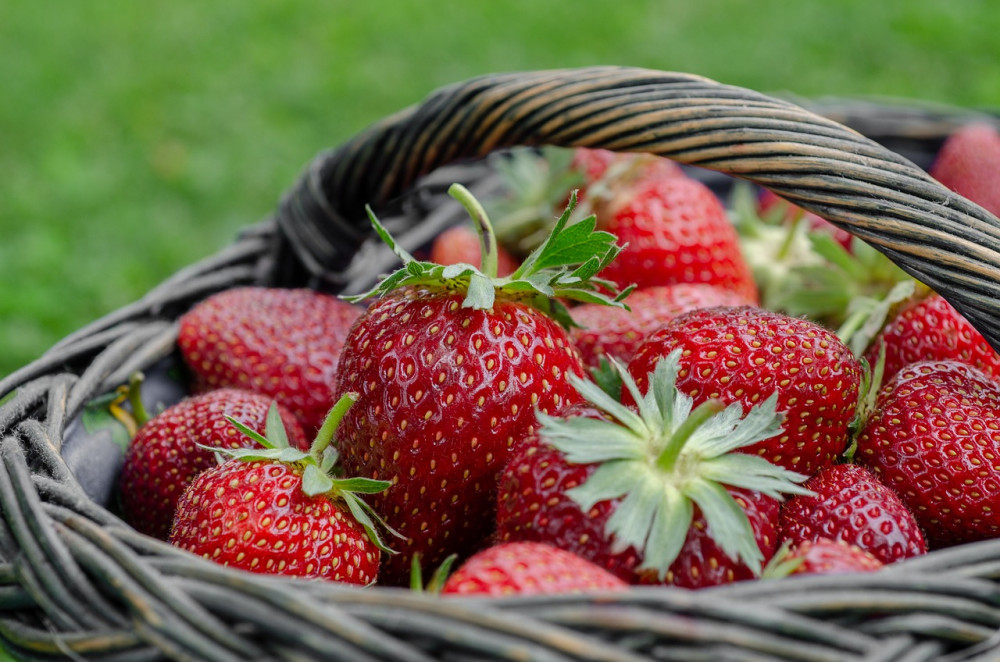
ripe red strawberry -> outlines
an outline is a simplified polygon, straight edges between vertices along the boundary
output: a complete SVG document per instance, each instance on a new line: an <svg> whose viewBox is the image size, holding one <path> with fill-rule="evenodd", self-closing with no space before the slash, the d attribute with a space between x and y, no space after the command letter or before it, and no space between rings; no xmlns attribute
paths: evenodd
<svg viewBox="0 0 1000 662"><path fill-rule="evenodd" d="M477 553L467 560L445 581L441 593L461 595L561 594L608 590L625 590L629 584L583 558L552 545L529 542L499 543Z"/></svg>
<svg viewBox="0 0 1000 662"><path fill-rule="evenodd" d="M1000 133L995 125L983 123L974 123L958 129L944 142L930 170L930 174L947 187L983 207L995 215L1000 215L1000 140Z"/></svg>
<svg viewBox="0 0 1000 662"><path fill-rule="evenodd" d="M757 301L758 291L751 271L741 252L738 236L721 202L707 186L690 177L668 176L642 177L629 186L608 185L615 194L610 200L591 201L601 222L601 228L615 235L626 247L619 258L601 273L602 277L624 286L635 284L638 288L682 282L711 284L733 290L753 301Z"/></svg>
<svg viewBox="0 0 1000 662"><path fill-rule="evenodd" d="M334 400L333 391L337 362L349 328L360 313L360 309L333 296L305 289L282 289L255 287L240 287L218 293L197 304L180 319L178 342L183 358L196 377L199 387L205 389L232 386L254 390L271 396L298 416L307 431L314 432L322 423Z"/></svg>
<svg viewBox="0 0 1000 662"><path fill-rule="evenodd" d="M331 455L324 454L345 407L349 407L353 396L345 396L330 411L329 424L322 428L308 453L289 448L279 419L274 418L265 438L233 419L229 420L242 432L253 439L261 448L230 451L231 459L200 474L180 499L170 538L172 544L216 562L253 572L316 578L367 585L376 580L382 550L386 550L375 530L371 511L355 493L372 494L385 489L389 483L362 479L331 479Z"/></svg>
<svg viewBox="0 0 1000 662"><path fill-rule="evenodd" d="M612 309L598 304L582 304L571 309L571 315L579 327L571 329L571 337L588 367L598 368L606 356L627 363L650 334L681 313L700 308L728 305L754 305L753 301L734 291L700 283L678 283L673 285L655 286L632 292L626 300L630 309Z"/></svg>
<svg viewBox="0 0 1000 662"><path fill-rule="evenodd" d="M451 265L463 263L478 266L481 258L481 249L480 240L473 228L469 226L459 225L448 229L437 236L432 243L429 258L431 262L443 265ZM502 246L497 246L498 276L506 276L512 273L517 267L517 259Z"/></svg>
<svg viewBox="0 0 1000 662"><path fill-rule="evenodd" d="M227 421L227 417L237 418L253 429L264 431L272 399L264 395L240 389L226 388L191 396L168 408L141 424L126 453L119 481L119 489L124 519L140 532L164 540L168 537L177 502L184 491L198 474L217 465L213 452L199 446L218 448L236 448L254 446L256 441L240 433ZM288 410L279 406L277 410L286 427L291 445L300 449L307 449L309 444L301 426Z"/></svg>
<svg viewBox="0 0 1000 662"><path fill-rule="evenodd" d="M678 349L682 351L677 385L681 391L693 397L696 405L714 399L750 407L776 392L778 400L777 408L784 416L782 433L744 450L808 476L833 463L847 449L850 425L857 409L862 369L856 357L833 333L809 321L755 307L720 307L696 310L678 316L648 338L629 364L628 370L642 390L648 383L647 376L661 358Z"/></svg>
<svg viewBox="0 0 1000 662"><path fill-rule="evenodd" d="M838 539L820 538L814 540L806 540L791 549L787 555L782 558L781 563L789 565L787 574L837 574L861 572L872 572L880 569L885 565L873 555L857 546Z"/></svg>
<svg viewBox="0 0 1000 662"><path fill-rule="evenodd" d="M885 564L926 553L926 542L914 517L895 492L887 487L867 468L851 464L838 464L823 470L808 480L803 486L815 493L811 495L798 495L790 499L782 508L779 538L794 545L823 538L845 541L866 551Z"/></svg>
<svg viewBox="0 0 1000 662"><path fill-rule="evenodd" d="M773 396L744 415L740 405L725 408L713 401L693 410L691 400L673 387L679 355L675 353L657 364L653 379L656 386L640 396L627 372L621 378L639 402L637 411L629 410L591 383L572 379L593 406L578 405L558 417L543 416L540 430L524 441L498 480L497 538L503 541L536 541L552 544L581 556L630 583L667 583L694 589L756 576L775 549L780 494L804 491L793 483L806 477L734 451L780 430Z"/></svg>
<svg viewBox="0 0 1000 662"><path fill-rule="evenodd" d="M1000 536L1000 469L996 460L1000 453L1000 433L996 430L1000 416L1000 388L995 381L973 367L954 361L928 361L909 365L897 373L880 391L874 409L858 436L855 461L871 468L885 484L894 489L909 508L924 531L930 549Z"/></svg>
<svg viewBox="0 0 1000 662"><path fill-rule="evenodd" d="M880 349L880 343L885 345L885 358L883 380L888 380L907 364L929 360L955 360L974 366L990 376L1000 377L1000 356L977 330L948 302L938 294L931 292L910 301L900 308L869 345L864 355L871 365L875 365Z"/></svg>
<svg viewBox="0 0 1000 662"><path fill-rule="evenodd" d="M418 554L425 567L437 566L452 552L464 557L478 549L492 532L496 475L508 460L515 445L535 428L537 411L555 412L578 398L566 376L583 373L582 363L564 328L538 306L567 321L566 308L546 295L621 305L599 293L600 284L588 280L619 250L608 233L593 233L594 219L567 226L568 210L546 243L526 259L512 276L497 279L495 261L480 271L466 265L444 266L417 262L396 245L373 216L373 225L406 265L371 292L380 296L357 322L346 342L339 370L338 393L357 392L361 397L345 418L341 442L342 460L349 473L393 481L390 489L372 499L373 506L407 539L401 554L386 560L382 574L387 583L407 583L412 555ZM494 255L489 222L470 194L459 186L451 190L467 207L487 237L488 255Z"/></svg>

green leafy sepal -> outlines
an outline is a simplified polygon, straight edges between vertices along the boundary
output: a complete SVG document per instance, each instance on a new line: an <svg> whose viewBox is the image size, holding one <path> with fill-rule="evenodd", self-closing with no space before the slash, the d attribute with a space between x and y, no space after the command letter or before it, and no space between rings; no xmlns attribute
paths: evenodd
<svg viewBox="0 0 1000 662"><path fill-rule="evenodd" d="M745 412L739 402L724 406L719 401L709 401L695 409L692 399L675 387L680 357L680 349L659 361L649 376L649 389L643 395L629 373L616 363L623 383L638 405L632 410L591 381L569 377L580 394L609 417L603 421L584 416L561 418L539 413L541 438L563 453L569 463L599 465L587 480L567 493L586 512L598 502L620 500L607 523L606 533L613 542L613 552L634 547L644 557L638 569L655 571L662 580L677 557L692 525L695 505L701 510L716 543L730 559L742 561L758 576L763 559L748 518L726 487L744 488L781 500L784 494L812 494L800 485L808 477L779 467L758 456L737 451L780 434L783 415L776 410L777 393Z"/></svg>

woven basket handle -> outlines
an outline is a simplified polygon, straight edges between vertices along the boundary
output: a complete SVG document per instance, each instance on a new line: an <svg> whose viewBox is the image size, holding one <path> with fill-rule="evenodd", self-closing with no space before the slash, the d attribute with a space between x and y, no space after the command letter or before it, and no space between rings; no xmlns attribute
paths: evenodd
<svg viewBox="0 0 1000 662"><path fill-rule="evenodd" d="M647 152L742 178L761 185L874 245L911 275L944 295L996 348L1000 348L1000 224L992 214L941 186L913 163L852 130L785 101L691 75L632 68L600 67L484 76L437 90L422 102L382 121L339 147L318 156L284 197L277 214L281 231L305 269L315 277L335 282L371 230L363 208L369 203L375 209L408 190L418 178L443 165L513 146L601 147L617 151Z"/></svg>

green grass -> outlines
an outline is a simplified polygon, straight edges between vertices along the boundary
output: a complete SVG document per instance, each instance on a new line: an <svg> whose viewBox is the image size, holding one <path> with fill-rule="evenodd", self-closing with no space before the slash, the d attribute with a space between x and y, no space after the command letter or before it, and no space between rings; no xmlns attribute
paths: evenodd
<svg viewBox="0 0 1000 662"><path fill-rule="evenodd" d="M638 0L633 2L497 0L493 2L364 2L292 0L278 3L182 2L147 3L108 0L100 3L4 3L0 17L0 376L28 362L65 334L133 300L179 268L222 247L242 227L267 215L300 170L318 151L337 144L372 122L416 101L438 86L487 72L603 64L620 64L689 72L768 92L793 92L800 95L885 95L1000 108L1000 67L996 66L1000 5L976 0L831 0L823 3L770 0Z"/></svg>
<svg viewBox="0 0 1000 662"><path fill-rule="evenodd" d="M975 0L794 3L765 0L638 1L633 3L500 1L491 3L343 2L224 3L214 0L196 3L8 3L0 16L0 137L0 376L26 363L66 333L129 302L179 268L225 245L240 227L266 217L285 187L316 152L339 143L371 122L416 101L438 86L487 72L603 64L622 64L690 72L768 92L788 91L803 95L892 95L969 105L1000 106L1000 68L996 67L995 35L1000 31L1000 8Z"/></svg>

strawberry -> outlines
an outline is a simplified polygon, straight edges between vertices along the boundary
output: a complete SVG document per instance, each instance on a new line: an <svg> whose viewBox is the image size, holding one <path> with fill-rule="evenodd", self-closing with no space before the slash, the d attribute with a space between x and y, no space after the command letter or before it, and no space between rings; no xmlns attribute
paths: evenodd
<svg viewBox="0 0 1000 662"><path fill-rule="evenodd" d="M473 228L469 226L459 225L448 229L439 234L432 242L429 258L431 262L443 265L451 265L463 263L478 265L481 254L480 240ZM502 246L497 246L498 276L506 276L513 272L517 266L516 258Z"/></svg>
<svg viewBox="0 0 1000 662"><path fill-rule="evenodd" d="M706 283L733 290L752 301L757 302L758 291L751 271L741 252L738 236L721 202L707 186L688 176L665 176L655 171L649 176L642 177L628 185L607 184L614 195L609 198L590 201L601 220L601 228L615 235L626 247L619 258L600 275L623 286L633 284L639 288L683 282Z"/></svg>
<svg viewBox="0 0 1000 662"><path fill-rule="evenodd" d="M804 487L812 491L813 495L796 495L782 507L779 538L794 544L825 538L844 541L870 553L884 565L926 553L926 542L914 517L895 492L887 487L867 468L851 464L840 464L824 469L804 483Z"/></svg>
<svg viewBox="0 0 1000 662"><path fill-rule="evenodd" d="M972 365L992 377L1000 377L1000 356L979 332L944 298L934 292L926 292L921 296L915 297L901 306L869 345L864 357L874 366L881 345L884 345L885 359L883 379L887 380L908 364L928 360L954 360Z"/></svg>
<svg viewBox="0 0 1000 662"><path fill-rule="evenodd" d="M925 361L906 366L884 385L877 398L874 410L858 434L855 461L872 469L884 483L895 490L914 515L924 532L930 549L1000 536L1000 512L996 506L1000 495L1000 469L996 460L1000 452L1000 437L996 422L1000 416L1000 385L974 367L955 361Z"/></svg>
<svg viewBox="0 0 1000 662"><path fill-rule="evenodd" d="M494 545L477 553L464 562L444 583L441 594L465 595L557 594L607 590L624 590L628 585L622 580L583 558L552 545L530 542L513 542Z"/></svg>
<svg viewBox="0 0 1000 662"><path fill-rule="evenodd" d="M995 215L1000 215L1000 139L1000 133L995 125L978 122L961 127L947 138L940 149L930 169L930 174L948 188L983 207Z"/></svg>
<svg viewBox="0 0 1000 662"><path fill-rule="evenodd" d="M820 537L814 540L806 540L775 555L774 562L765 572L766 577L775 578L797 574L837 574L861 572L872 572L883 568L884 564L868 551L839 539L833 539Z"/></svg>
<svg viewBox="0 0 1000 662"><path fill-rule="evenodd" d="M257 445L254 440L239 433L227 422L227 417L239 418L254 430L264 430L271 401L270 397L242 389L224 388L188 397L142 423L126 452L119 483L119 489L124 519L140 532L164 540L168 537L177 502L184 491L197 475L217 464L214 454L203 447L224 448L237 448ZM308 449L308 441L298 421L284 407L278 406L278 412L287 429L290 443L297 448ZM138 418L145 418L140 407L135 407Z"/></svg>
<svg viewBox="0 0 1000 662"><path fill-rule="evenodd" d="M208 389L229 386L251 389L271 396L299 417L305 429L312 434L321 425L334 400L332 392L339 355L349 328L361 310L333 296L305 289L284 289L253 287L240 287L218 293L200 302L180 318L178 344L185 362L194 374L200 389Z"/></svg>
<svg viewBox="0 0 1000 662"><path fill-rule="evenodd" d="M574 191L580 204L576 210L575 221L592 213L591 201L609 197L613 191L643 178L666 177L687 177L680 166L669 159L644 153L622 153L601 149L544 147L540 149L522 148L496 154L490 161L504 185L503 193L487 201L499 242L516 255L524 255L539 246L549 233L555 220L567 205Z"/></svg>
<svg viewBox="0 0 1000 662"><path fill-rule="evenodd" d="M674 387L680 355L677 351L657 363L647 393L640 395L634 380L622 369L621 379L638 404L635 410L627 408L594 384L575 377L570 378L590 404L573 407L560 416L541 415L542 427L524 442L498 479L497 538L503 541L536 541L557 545L592 562L630 583L665 583L695 588L756 576L775 549L780 496L784 493L805 493L796 483L807 478L776 466L760 458L733 452L781 430L773 396L745 412L738 403L725 408L716 400L694 408L692 400Z"/></svg>
<svg viewBox="0 0 1000 662"><path fill-rule="evenodd" d="M847 448L850 426L858 406L862 367L852 352L831 332L814 323L757 307L716 307L683 313L648 337L627 367L641 390L648 384L648 376L661 358L679 349L682 353L677 387L693 398L696 405L715 399L750 407L774 393L784 418L782 433L744 450L807 476L833 464ZM629 403L629 393L623 392L624 401Z"/></svg>
<svg viewBox="0 0 1000 662"><path fill-rule="evenodd" d="M180 499L169 541L174 545L222 564L253 572L290 575L367 585L375 582L382 551L388 551L374 528L380 521L356 493L373 494L385 489L389 483L359 478L343 479L330 476L335 455L326 452L345 409L353 403L353 394L346 395L335 405L307 453L288 447L286 433L276 413L270 413L265 437L231 417L229 421L241 432L254 440L261 448L224 451L231 459L199 475Z"/></svg>
<svg viewBox="0 0 1000 662"><path fill-rule="evenodd" d="M596 304L582 304L571 309L572 318L579 326L571 330L571 336L585 363L592 368L600 367L602 358L609 357L626 362L630 360L647 336L681 313L700 308L727 305L754 305L753 301L734 291L700 283L678 283L673 285L655 286L632 292L627 299L630 310L611 308Z"/></svg>
<svg viewBox="0 0 1000 662"><path fill-rule="evenodd" d="M557 411L579 397L566 376L583 373L581 360L559 320L570 323L564 305L549 296L624 305L600 293L607 284L590 278L619 252L608 233L595 233L593 218L568 226L569 208L547 241L506 278L496 277L496 261L485 260L482 272L469 265L444 266L418 262L399 248L373 215L374 227L406 265L362 297L377 296L347 337L338 374L337 393L357 392L360 400L345 418L341 442L342 461L349 473L393 481L390 489L372 499L373 507L407 538L401 554L385 560L383 576L387 583L406 583L412 557L418 553L423 564L433 567L453 552L463 557L477 550L492 532L496 477L520 440L535 428L537 412ZM465 189L456 184L451 193L465 204L484 235L485 256L496 256L492 232L484 211Z"/></svg>

